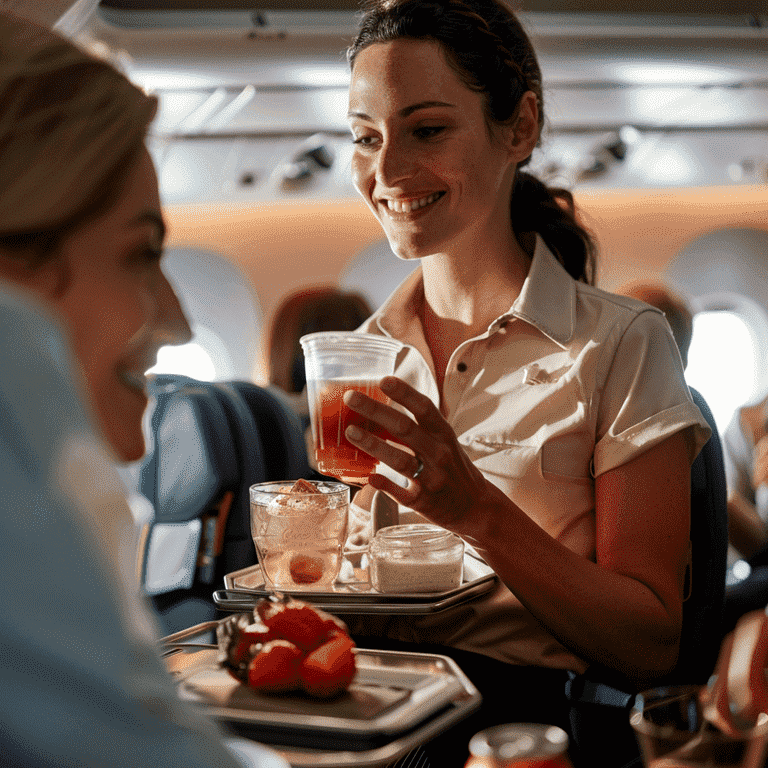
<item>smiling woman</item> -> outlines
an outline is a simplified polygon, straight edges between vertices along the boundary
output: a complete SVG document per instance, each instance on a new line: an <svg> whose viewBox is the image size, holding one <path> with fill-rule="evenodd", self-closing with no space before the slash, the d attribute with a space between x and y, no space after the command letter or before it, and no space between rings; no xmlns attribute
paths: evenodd
<svg viewBox="0 0 768 768"><path fill-rule="evenodd" d="M136 459L144 452L142 417L147 403L144 375L161 344L187 341L190 332L177 300L160 267L164 231L155 173L143 140L157 105L110 66L89 56L61 37L27 21L0 13L0 488L0 731L0 763L13 766L146 768L162 764L168 768L236 768L243 765L213 723L179 699L176 686L158 655L158 628L136 584L136 541L125 488L115 470L114 459ZM247 766L287 768L287 763L266 748L248 751Z"/></svg>
<svg viewBox="0 0 768 768"><path fill-rule="evenodd" d="M402 476L399 484L384 472L372 474L355 502L373 508L373 493L386 494L399 504L400 523L428 520L461 536L480 553L500 578L495 591L471 604L430 617L392 616L381 622L349 621L357 641L443 652L455 658L483 693L483 706L464 723L425 746L434 766L463 766L470 733L500 722L523 721L560 725L570 732L575 766L623 765L639 757L626 710L581 698L586 680L613 683L621 703L635 690L675 674L683 620L683 589L690 525L690 463L709 436L709 428L687 392L678 351L661 313L642 303L608 294L593 287L593 243L575 217L569 192L550 188L526 170L544 122L544 90L536 55L522 26L503 0L373 0L350 51L349 123L353 137L352 172L355 186L380 223L396 256L420 264L360 329L403 342L394 375L380 381L389 405L348 391L345 404L395 437L386 442L367 429L348 428L346 438Z"/></svg>
<svg viewBox="0 0 768 768"><path fill-rule="evenodd" d="M156 109L156 100L142 93L108 65L86 57L64 42L51 53L29 55L3 69L0 121L0 142L4 150L0 159L0 276L35 294L63 321L82 371L85 387L103 434L121 461L137 460L144 452L142 417L147 404L144 372L153 365L161 345L187 342L191 334L177 298L159 267L165 232L155 172L143 140ZM31 42L21 34L7 38L7 46L16 52ZM69 85L65 91L58 86L64 77ZM89 120L82 120L83 111L90 110Z"/></svg>

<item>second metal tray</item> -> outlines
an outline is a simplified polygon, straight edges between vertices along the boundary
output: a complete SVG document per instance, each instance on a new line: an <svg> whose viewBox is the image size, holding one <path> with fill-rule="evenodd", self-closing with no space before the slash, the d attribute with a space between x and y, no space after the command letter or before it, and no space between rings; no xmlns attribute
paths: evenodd
<svg viewBox="0 0 768 768"><path fill-rule="evenodd" d="M368 650L356 650L358 673L349 690L335 699L324 701L298 695L267 695L243 686L217 664L217 647L199 643L185 644L195 629L210 630L210 623L164 639L164 660L171 674L177 679L181 696L193 702L234 733L268 744L278 751L296 768L316 766L339 768L387 765L417 745L427 741L473 711L481 703L478 691L450 658L441 655Z"/></svg>

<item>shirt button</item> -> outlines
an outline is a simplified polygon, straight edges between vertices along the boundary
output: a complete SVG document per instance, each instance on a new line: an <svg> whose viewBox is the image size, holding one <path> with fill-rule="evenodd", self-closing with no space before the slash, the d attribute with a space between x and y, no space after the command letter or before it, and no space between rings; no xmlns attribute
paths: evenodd
<svg viewBox="0 0 768 768"><path fill-rule="evenodd" d="M464 362L459 362L457 365L457 370L462 373L466 371L467 369L467 364Z"/></svg>

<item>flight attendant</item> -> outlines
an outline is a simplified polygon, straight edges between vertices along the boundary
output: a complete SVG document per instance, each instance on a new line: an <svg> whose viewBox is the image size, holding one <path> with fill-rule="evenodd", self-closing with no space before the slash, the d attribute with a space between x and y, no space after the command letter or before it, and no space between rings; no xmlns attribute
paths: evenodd
<svg viewBox="0 0 768 768"><path fill-rule="evenodd" d="M591 667L608 670L629 691L647 687L674 668L678 653L689 531L691 462L709 435L709 428L688 394L676 345L662 314L649 306L595 289L594 244L574 215L571 195L548 187L525 170L544 126L543 83L533 47L517 18L498 0L381 0L370 5L350 51L349 123L354 145L352 171L356 187L380 223L396 256L420 265L360 330L397 338L407 346L394 375L381 383L393 407L348 392L348 405L386 428L402 445L396 446L352 426L346 436L409 481L404 486L376 473L358 503L370 503L371 491L385 492L399 504L401 522L425 519L458 533L482 555L500 577L495 591L480 600L424 617L396 616L350 623L352 631L375 646L383 638L453 655L486 697L482 712L433 749L433 765L460 766L465 758L468 733L495 722L536 720L569 727L566 681ZM611 754L617 763L636 749L624 711L616 720L625 743L593 745L602 759ZM614 732L605 720L600 731L610 738Z"/></svg>

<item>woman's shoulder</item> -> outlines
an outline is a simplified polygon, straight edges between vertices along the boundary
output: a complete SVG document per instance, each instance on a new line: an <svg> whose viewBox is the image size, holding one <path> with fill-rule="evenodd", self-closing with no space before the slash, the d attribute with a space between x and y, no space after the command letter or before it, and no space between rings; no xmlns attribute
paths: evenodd
<svg viewBox="0 0 768 768"><path fill-rule="evenodd" d="M603 304L611 308L619 315L632 319L646 312L650 312L662 317L664 316L663 312L657 308L641 300L611 292L605 289L578 282L577 287L577 293L586 301Z"/></svg>
<svg viewBox="0 0 768 768"><path fill-rule="evenodd" d="M665 329L669 326L662 311L640 300L612 293L604 289L582 283L576 283L577 303L577 322L584 328L583 324L602 327L607 332L611 330L624 332L631 326L635 331L652 333L657 328Z"/></svg>

